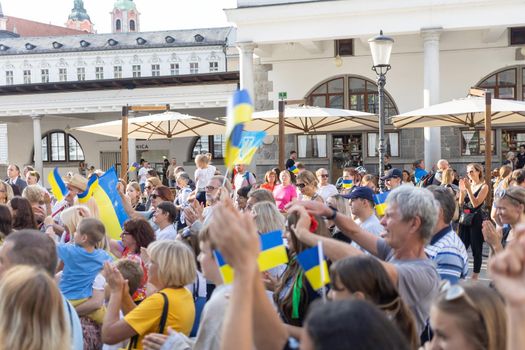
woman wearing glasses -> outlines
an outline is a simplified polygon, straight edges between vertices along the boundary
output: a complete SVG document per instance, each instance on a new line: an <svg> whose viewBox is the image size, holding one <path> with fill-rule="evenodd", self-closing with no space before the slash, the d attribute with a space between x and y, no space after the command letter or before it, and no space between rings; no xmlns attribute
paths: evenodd
<svg viewBox="0 0 525 350"><path fill-rule="evenodd" d="M305 170L297 175L296 180L296 186L300 191L302 195L302 200L309 200L318 201L324 204L324 199L317 193L318 187L317 189L318 183L316 176L312 172Z"/></svg>
<svg viewBox="0 0 525 350"><path fill-rule="evenodd" d="M488 193L489 187L485 183L483 179L483 169L481 165L477 163L472 163L467 165L467 174L468 178L461 179L459 183L459 201L461 213L460 218L459 235L467 250L471 246L474 259L474 265L472 279L477 280L481 269L482 261L482 249L484 240L482 233L482 220L483 222L482 207Z"/></svg>
<svg viewBox="0 0 525 350"><path fill-rule="evenodd" d="M492 289L481 284L464 285L458 284L451 286L447 284L432 305L430 315L430 324L434 335L432 341L424 345L424 350L447 350L452 349L475 350L495 350L506 349L507 336L506 331L506 317L504 304L500 296Z"/></svg>
<svg viewBox="0 0 525 350"><path fill-rule="evenodd" d="M497 229L491 221L484 221L482 230L484 238L490 246L492 253L496 253L502 250L506 244L519 238L517 234L516 227L521 224L525 224L525 188L514 186L507 189L502 189L497 193L494 204L495 210L495 219L498 226Z"/></svg>

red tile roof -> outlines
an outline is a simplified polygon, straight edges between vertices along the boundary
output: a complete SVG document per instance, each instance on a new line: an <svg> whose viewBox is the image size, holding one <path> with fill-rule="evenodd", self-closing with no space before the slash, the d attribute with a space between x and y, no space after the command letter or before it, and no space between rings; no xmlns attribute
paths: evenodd
<svg viewBox="0 0 525 350"><path fill-rule="evenodd" d="M47 36L58 36L73 35L86 34L86 32L84 31L48 24L43 23L19 18L10 16L7 16L7 31L15 32L22 37Z"/></svg>

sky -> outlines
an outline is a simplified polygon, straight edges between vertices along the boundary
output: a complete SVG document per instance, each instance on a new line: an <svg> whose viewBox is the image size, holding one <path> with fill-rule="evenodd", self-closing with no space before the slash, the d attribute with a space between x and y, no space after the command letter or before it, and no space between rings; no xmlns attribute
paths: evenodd
<svg viewBox="0 0 525 350"><path fill-rule="evenodd" d="M236 7L236 0L134 0L141 15L140 20L141 31L148 31L229 26L223 9ZM22 18L57 25L64 26L73 6L74 0L0 0L4 15ZM84 0L84 5L98 33L107 33L111 31L111 18L110 13L113 8L114 0Z"/></svg>

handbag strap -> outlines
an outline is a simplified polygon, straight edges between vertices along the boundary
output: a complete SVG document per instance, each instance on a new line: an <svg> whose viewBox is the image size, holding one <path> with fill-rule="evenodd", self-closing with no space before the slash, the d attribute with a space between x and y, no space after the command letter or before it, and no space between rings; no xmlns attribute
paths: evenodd
<svg viewBox="0 0 525 350"><path fill-rule="evenodd" d="M161 316L159 324L159 332L160 334L164 334L164 332L166 325L168 314L169 306L169 302L167 296L164 292L159 292L162 296L164 300L162 313ZM138 344L139 335L138 334L131 337L127 350L128 349L129 350L136 349Z"/></svg>

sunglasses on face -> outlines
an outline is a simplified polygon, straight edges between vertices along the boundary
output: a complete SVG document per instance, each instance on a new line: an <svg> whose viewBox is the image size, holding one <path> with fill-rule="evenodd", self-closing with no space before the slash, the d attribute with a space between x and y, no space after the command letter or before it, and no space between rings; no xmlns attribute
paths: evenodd
<svg viewBox="0 0 525 350"><path fill-rule="evenodd" d="M330 176L327 174L320 174L319 176L323 178L327 178Z"/></svg>
<svg viewBox="0 0 525 350"><path fill-rule="evenodd" d="M306 186L306 184L304 183L297 183L296 186L301 189L304 189Z"/></svg>

